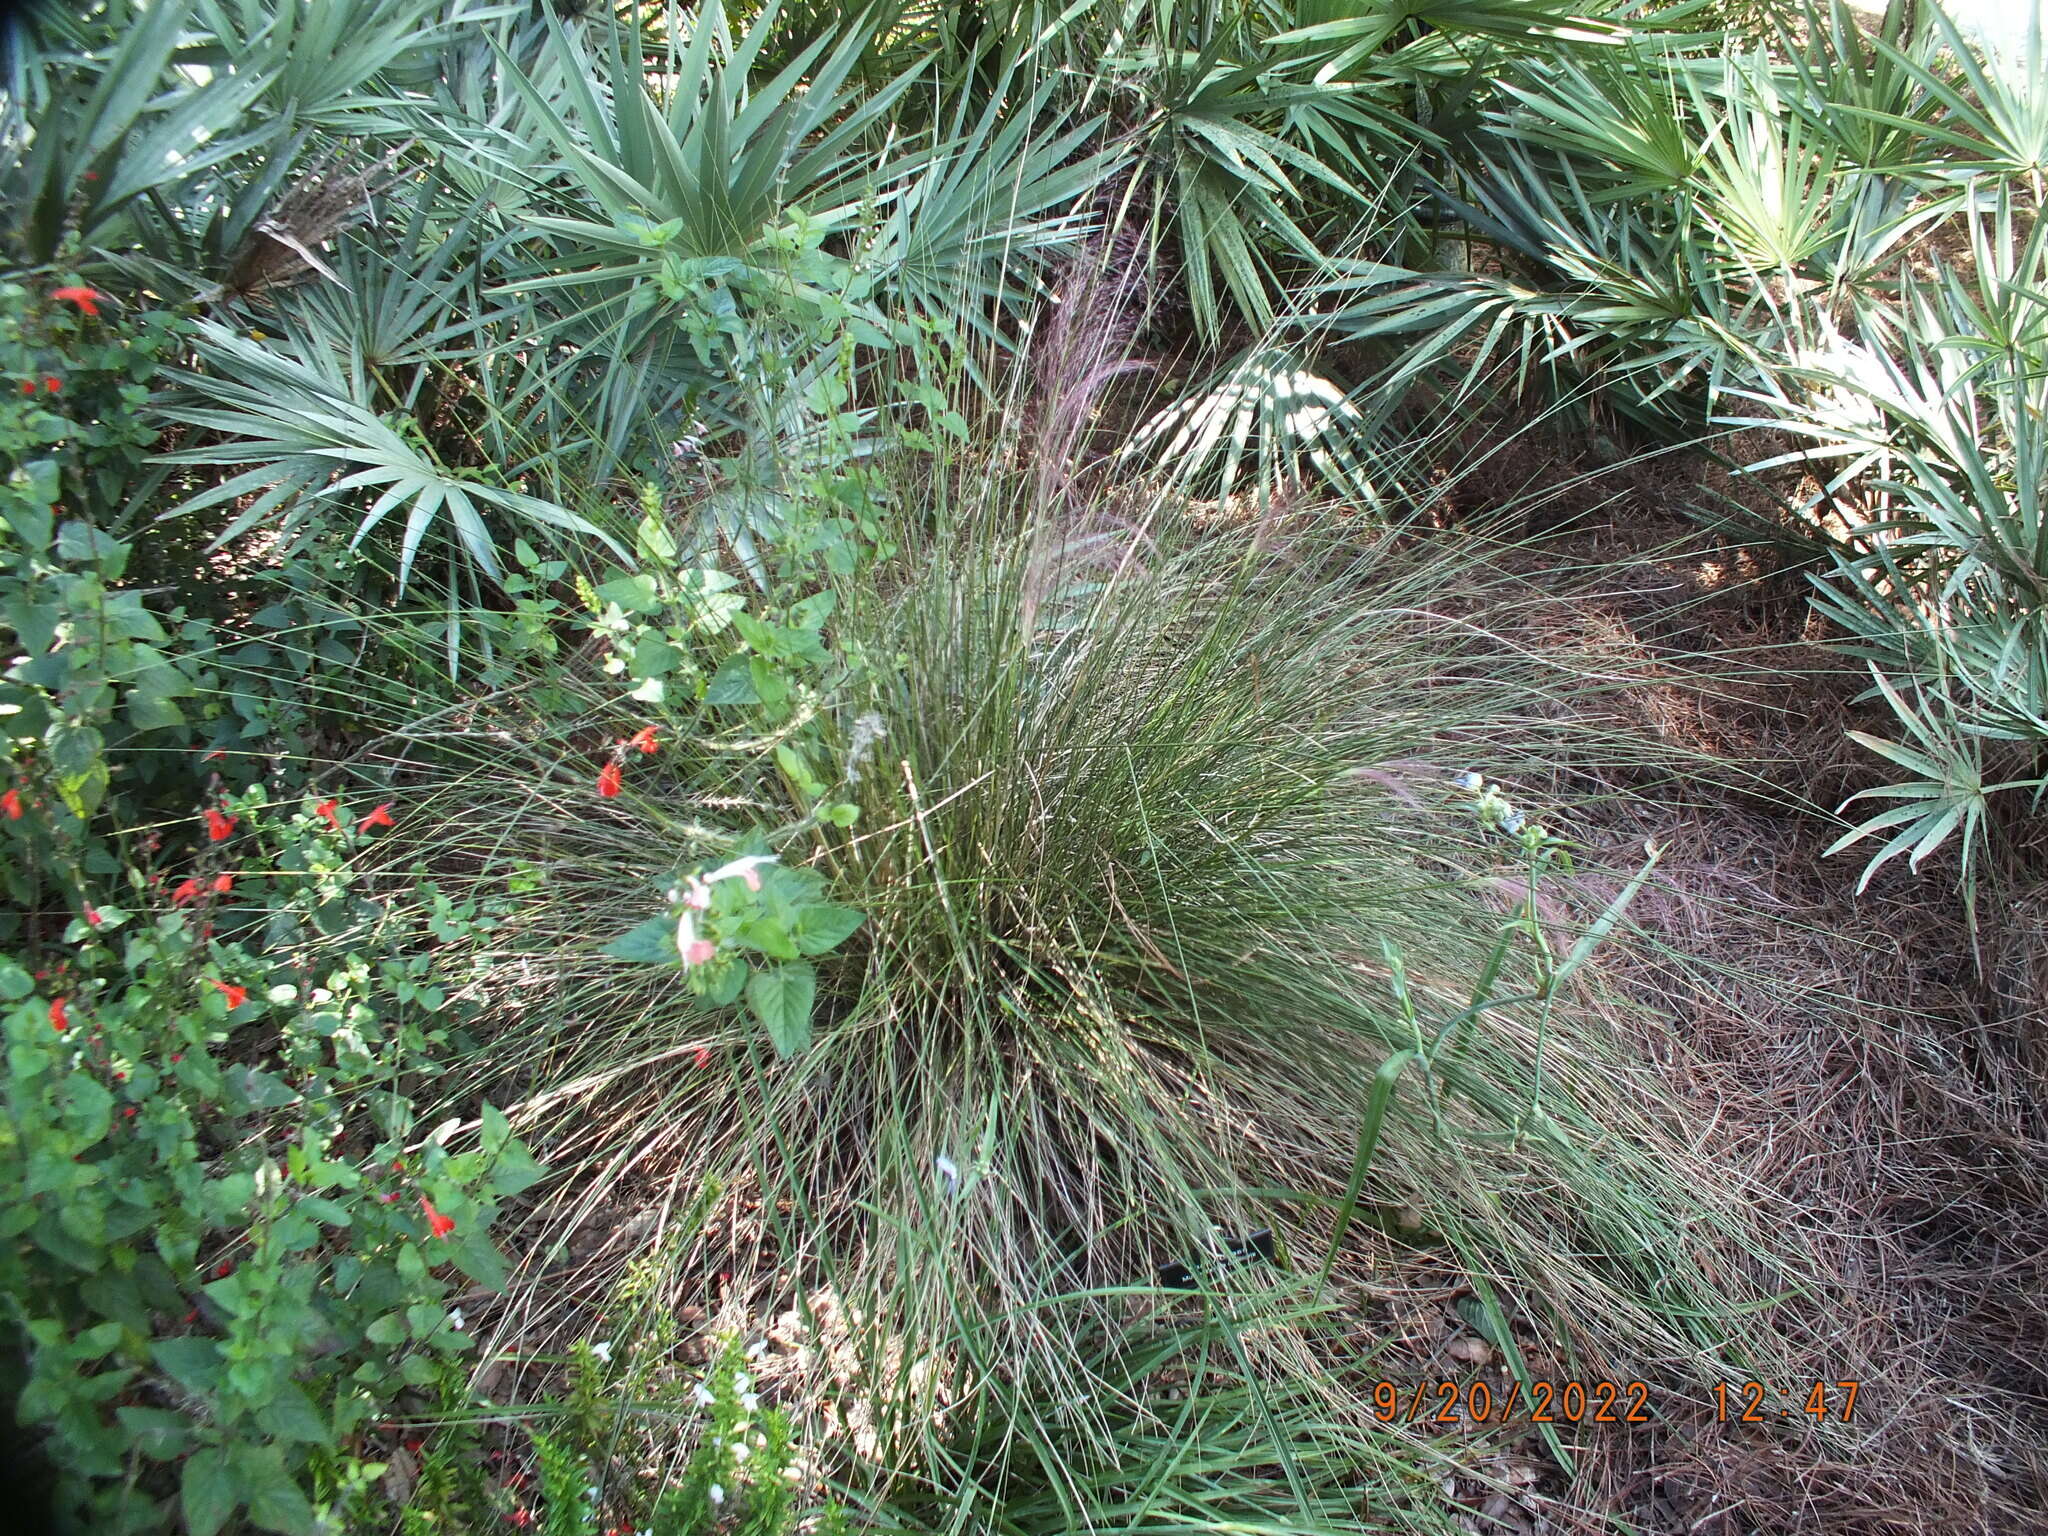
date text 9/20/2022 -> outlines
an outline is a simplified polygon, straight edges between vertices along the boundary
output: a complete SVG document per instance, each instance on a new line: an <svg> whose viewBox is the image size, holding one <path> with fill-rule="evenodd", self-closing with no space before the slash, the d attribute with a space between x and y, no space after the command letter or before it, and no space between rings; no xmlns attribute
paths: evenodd
<svg viewBox="0 0 2048 1536"><path fill-rule="evenodd" d="M1486 1382L1422 1381L1400 1383L1383 1379L1372 1386L1373 1412L1383 1422L1486 1423L1524 1419L1532 1423L1651 1423L1654 1417L1648 1407L1651 1389L1646 1382L1510 1380L1497 1390ZM1856 1380L1802 1382L1796 1390L1780 1390L1756 1381L1713 1387L1717 1421L1764 1423L1804 1417L1813 1422L1850 1422L1861 1383Z"/></svg>

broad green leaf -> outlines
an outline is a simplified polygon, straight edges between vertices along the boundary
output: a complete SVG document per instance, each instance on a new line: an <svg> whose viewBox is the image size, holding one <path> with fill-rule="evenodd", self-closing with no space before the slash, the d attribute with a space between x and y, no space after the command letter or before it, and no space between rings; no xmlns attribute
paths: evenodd
<svg viewBox="0 0 2048 1536"><path fill-rule="evenodd" d="M196 1452L185 1462L181 1484L181 1505L188 1536L212 1536L222 1528L240 1501L224 1454L215 1448Z"/></svg>
<svg viewBox="0 0 2048 1536"><path fill-rule="evenodd" d="M819 955L834 949L860 927L866 918L858 909L831 903L816 903L800 907L797 911L791 933L798 951L805 956Z"/></svg>
<svg viewBox="0 0 2048 1536"><path fill-rule="evenodd" d="M659 611L662 605L653 576L643 573L615 578L597 586L596 591L599 599L614 603L628 612L645 614Z"/></svg>
<svg viewBox="0 0 2048 1536"><path fill-rule="evenodd" d="M676 923L673 918L663 915L649 918L606 946L601 953L610 957L637 963L665 964L678 962L681 958L676 945Z"/></svg>
<svg viewBox="0 0 2048 1536"><path fill-rule="evenodd" d="M779 1055L786 1059L804 1049L810 1042L812 1031L811 1017L816 993L816 975L811 965L800 963L766 968L756 972L746 984L746 999L751 1010L765 1030Z"/></svg>

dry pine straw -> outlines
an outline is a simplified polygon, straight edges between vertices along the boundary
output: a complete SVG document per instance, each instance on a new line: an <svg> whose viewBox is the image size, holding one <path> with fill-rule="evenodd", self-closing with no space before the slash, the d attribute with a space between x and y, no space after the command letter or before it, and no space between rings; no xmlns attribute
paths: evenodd
<svg viewBox="0 0 2048 1536"><path fill-rule="evenodd" d="M1582 877L1584 903L1597 911L1649 838L1670 850L1631 913L1638 934L1605 955L1606 976L1644 1006L1618 1021L1660 1065L1696 1131L1701 1165L1746 1194L1761 1224L1810 1254L1816 1283L1755 1323L1789 1340L1815 1380L1860 1379L1854 1441L1825 1447L1808 1434L1716 1424L1712 1403L1652 1434L1619 1430L1591 1439L1579 1484L1546 1513L1550 1530L1596 1529L1603 1514L1655 1533L2012 1533L2048 1529L2048 1292L2048 887L2038 849L2009 850L1973 945L1949 867L1888 871L1858 896L1862 855L1821 856L1840 828L1812 811L1873 780L1843 726L1887 734L1881 718L1855 719L1862 676L1814 646L1802 588L1725 549L1669 550L1679 527L1644 518L1638 501L1625 531L1603 518L1530 567L1603 565L1600 600L1562 602L1536 624L1546 647L1632 663L1643 681L1612 699L1613 722L1750 769L1747 785L1558 783L1576 799L1599 787L1636 791L1595 800L1573 831L1607 854L1608 872ZM1729 684L1745 650L1764 664Z"/></svg>

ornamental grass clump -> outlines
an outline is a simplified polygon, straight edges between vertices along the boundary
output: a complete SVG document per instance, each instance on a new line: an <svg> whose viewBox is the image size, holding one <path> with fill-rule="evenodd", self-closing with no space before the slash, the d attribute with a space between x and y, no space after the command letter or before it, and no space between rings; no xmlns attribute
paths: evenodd
<svg viewBox="0 0 2048 1536"><path fill-rule="evenodd" d="M1443 1249L1473 1274L1500 1334L1529 1329L1613 1372L1718 1379L1736 1358L1740 1217L1690 1165L1646 1075L1609 1045L1571 940L1535 939L1534 897L1504 921L1485 893L1561 868L1552 838L1486 823L1457 781L1481 742L1495 773L1577 751L1563 706L1579 683L1517 656L1468 615L1512 598L1470 546L1413 559L1392 538L1363 547L1307 536L1258 552L1158 525L1086 563L1049 549L1025 521L975 509L837 596L830 652L794 719L808 734L801 775L780 754L795 730L711 736L715 707L682 719L616 798L575 791L571 754L526 747L542 781L495 763L426 797L483 881L522 870L523 910L475 960L504 1030L459 1085L498 1100L517 1083L521 1128L573 1175L557 1187L519 1323L545 1329L576 1234L609 1205L653 1211L573 1282L579 1294L659 1244L667 1296L740 1323L786 1314L805 1338L778 1382L791 1402L828 1395L854 1416L850 1447L886 1467L932 1465L1000 1391L1060 1446L1103 1429L1105 1332L1179 1260L1243 1298L1242 1372L1314 1386L1325 1411L1363 1425L1366 1391L1333 1373L1287 1310L1387 1259L1387 1232ZM788 1034L717 968L775 958L759 927L774 904L830 898L832 946L806 951L805 1030ZM1220 1272L1220 1237L1273 1227L1274 1259ZM710 1188L715 1210L700 1230L673 1230L693 1192ZM738 854L765 886L730 878L692 902ZM621 718L593 692L606 741Z"/></svg>

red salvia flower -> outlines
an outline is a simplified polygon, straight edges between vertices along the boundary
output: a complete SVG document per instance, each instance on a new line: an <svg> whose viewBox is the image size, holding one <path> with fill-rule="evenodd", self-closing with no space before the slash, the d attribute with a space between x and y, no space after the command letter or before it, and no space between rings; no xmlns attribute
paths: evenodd
<svg viewBox="0 0 2048 1536"><path fill-rule="evenodd" d="M23 812L19 791L11 788L0 794L0 808L10 820L18 820L22 818Z"/></svg>
<svg viewBox="0 0 2048 1536"><path fill-rule="evenodd" d="M599 775L597 783L598 792L601 797L608 798L616 797L622 790L622 769L618 763L610 762L605 765Z"/></svg>
<svg viewBox="0 0 2048 1536"><path fill-rule="evenodd" d="M102 916L97 908L88 903L84 907L84 915L90 927L98 927L102 921Z"/></svg>
<svg viewBox="0 0 2048 1536"><path fill-rule="evenodd" d="M231 1011L243 1005L247 999L247 989L238 985L224 983L217 980L209 979L208 984L220 991L226 1000L227 1006Z"/></svg>
<svg viewBox="0 0 2048 1536"><path fill-rule="evenodd" d="M319 805L315 808L315 814L326 821L336 831L341 830L338 815L338 800L330 798Z"/></svg>
<svg viewBox="0 0 2048 1536"><path fill-rule="evenodd" d="M54 289L51 295L53 299L73 303L84 314L95 317L99 316L98 301L104 296L90 287L73 285Z"/></svg>
<svg viewBox="0 0 2048 1536"><path fill-rule="evenodd" d="M454 1220L438 1212L427 1197L421 1196L419 1202L429 1221L432 1236L436 1238L444 1238L455 1229L456 1224Z"/></svg>
<svg viewBox="0 0 2048 1536"><path fill-rule="evenodd" d="M233 877L229 874L223 873L216 876L211 883L211 889L215 892L221 894L230 894L233 887Z"/></svg>
<svg viewBox="0 0 2048 1536"><path fill-rule="evenodd" d="M33 395L37 389L33 379L26 379L22 381L21 392L25 395Z"/></svg>
<svg viewBox="0 0 2048 1536"><path fill-rule="evenodd" d="M358 825L359 833L374 827L392 828L395 823L390 813L391 803L387 802L377 806L371 813L360 821Z"/></svg>
<svg viewBox="0 0 2048 1536"><path fill-rule="evenodd" d="M231 836L238 820L236 817L224 814L218 810L210 808L205 811L205 816L209 840L216 842L224 840Z"/></svg>
<svg viewBox="0 0 2048 1536"><path fill-rule="evenodd" d="M60 378L49 376L44 379L44 387L46 392L52 394L60 392L62 386Z"/></svg>
<svg viewBox="0 0 2048 1536"><path fill-rule="evenodd" d="M645 755L653 755L658 749L657 734L658 727L649 725L641 729L625 741L624 745L636 748Z"/></svg>
<svg viewBox="0 0 2048 1536"><path fill-rule="evenodd" d="M53 1029L59 1033L66 1032L70 1026L66 1010L66 1000L59 998L50 1003L49 1018Z"/></svg>
<svg viewBox="0 0 2048 1536"><path fill-rule="evenodd" d="M171 898L173 905L183 905L198 899L202 892L202 885L197 878L188 878L174 888Z"/></svg>

